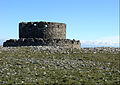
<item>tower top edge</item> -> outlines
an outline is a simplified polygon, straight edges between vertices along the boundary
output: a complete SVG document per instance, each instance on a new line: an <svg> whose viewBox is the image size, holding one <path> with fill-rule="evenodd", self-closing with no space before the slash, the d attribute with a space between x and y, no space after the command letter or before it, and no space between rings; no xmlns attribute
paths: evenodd
<svg viewBox="0 0 120 85"><path fill-rule="evenodd" d="M65 23L53 22L40 21L35 21L33 22L21 22L18 24L23 23L25 24L32 23L30 24L35 23L42 23L55 24L62 24L67 25Z"/></svg>

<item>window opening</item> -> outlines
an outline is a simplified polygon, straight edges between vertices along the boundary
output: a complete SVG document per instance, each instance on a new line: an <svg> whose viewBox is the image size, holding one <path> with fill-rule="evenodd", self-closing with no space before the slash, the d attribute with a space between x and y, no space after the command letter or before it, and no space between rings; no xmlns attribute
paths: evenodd
<svg viewBox="0 0 120 85"><path fill-rule="evenodd" d="M34 24L34 26L37 26L37 24Z"/></svg>
<svg viewBox="0 0 120 85"><path fill-rule="evenodd" d="M45 25L45 28L49 26L47 25Z"/></svg>

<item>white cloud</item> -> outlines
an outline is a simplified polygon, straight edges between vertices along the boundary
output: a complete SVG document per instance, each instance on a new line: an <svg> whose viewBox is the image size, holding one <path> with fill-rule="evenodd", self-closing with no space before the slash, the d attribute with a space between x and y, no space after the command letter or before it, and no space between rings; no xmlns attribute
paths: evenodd
<svg viewBox="0 0 120 85"><path fill-rule="evenodd" d="M81 43L82 47L119 47L119 43L120 45L119 40L119 36L114 36L110 37L104 37L97 40L92 40L88 41L84 40L81 40Z"/></svg>

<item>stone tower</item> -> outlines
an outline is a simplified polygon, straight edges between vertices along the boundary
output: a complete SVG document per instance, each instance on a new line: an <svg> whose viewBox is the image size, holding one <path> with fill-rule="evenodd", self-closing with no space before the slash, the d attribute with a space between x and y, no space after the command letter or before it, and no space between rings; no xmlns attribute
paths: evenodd
<svg viewBox="0 0 120 85"><path fill-rule="evenodd" d="M66 24L62 23L50 22L44 22L40 21L42 22L23 22L19 23L19 38L18 40L14 39L7 40L7 41L3 43L3 46L6 47L11 47L26 46L58 46L68 48L73 48L80 49L81 47L80 41L78 39L77 41L73 39L74 40L66 39Z"/></svg>
<svg viewBox="0 0 120 85"><path fill-rule="evenodd" d="M48 22L29 22L25 23L27 22L21 22L23 23L19 23L19 38L36 38L51 39L66 39L66 24L62 23Z"/></svg>

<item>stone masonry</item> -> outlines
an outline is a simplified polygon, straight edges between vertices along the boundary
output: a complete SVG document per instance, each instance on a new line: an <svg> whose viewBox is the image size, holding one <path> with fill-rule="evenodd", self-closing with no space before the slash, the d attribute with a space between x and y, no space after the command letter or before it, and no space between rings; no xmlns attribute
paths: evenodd
<svg viewBox="0 0 120 85"><path fill-rule="evenodd" d="M59 46L67 48L74 48L79 49L81 48L79 39L78 41L77 41L73 39L74 40L66 39L66 24L62 23L50 22L44 22L40 21L42 22L23 22L19 23L19 38L18 40L14 39L7 40L7 41L3 43L3 46L6 47L11 47L26 46Z"/></svg>
<svg viewBox="0 0 120 85"><path fill-rule="evenodd" d="M19 23L19 38L36 38L51 39L66 39L66 24L62 23L47 22L31 22L25 23L27 22L21 22L23 23Z"/></svg>

